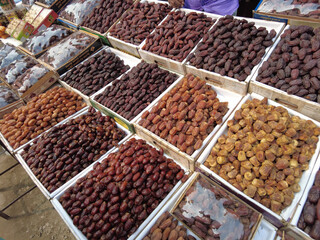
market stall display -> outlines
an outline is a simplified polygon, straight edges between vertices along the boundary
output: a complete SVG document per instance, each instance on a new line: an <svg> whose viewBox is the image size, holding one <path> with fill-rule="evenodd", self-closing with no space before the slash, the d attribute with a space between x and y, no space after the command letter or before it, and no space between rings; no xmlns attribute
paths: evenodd
<svg viewBox="0 0 320 240"><path fill-rule="evenodd" d="M13 62L22 58L26 56L20 51L15 48L16 47L10 44L4 44L0 49L0 69L2 69L6 67Z"/></svg>
<svg viewBox="0 0 320 240"><path fill-rule="evenodd" d="M138 50L142 43L146 38L158 25L167 15L172 9L169 5L165 3L155 2L147 0L148 1L139 1L135 3L131 9L124 13L120 21L111 28L108 34L108 39L112 46L125 51L134 55L140 57Z"/></svg>
<svg viewBox="0 0 320 240"><path fill-rule="evenodd" d="M33 56L38 57L42 54L50 47L56 44L67 37L71 34L73 33L73 31L60 25L53 24L53 25L48 28L33 35L28 39L21 45L21 49L25 51L29 54Z"/></svg>
<svg viewBox="0 0 320 240"><path fill-rule="evenodd" d="M59 201L67 214L59 212L66 219L70 218L73 220L64 220L73 225L72 230L77 233L77 237L90 239L108 237L108 238L125 239L129 238L131 235L135 236L150 214L152 217L164 203L163 199L168 199L167 196L171 195L184 177L185 171L171 159L164 156L162 151L154 148L141 139L132 138L120 146L119 149L108 155L107 158L94 165L91 171L87 173L68 189L59 197ZM54 199L54 205L57 209L57 203Z"/></svg>
<svg viewBox="0 0 320 240"><path fill-rule="evenodd" d="M199 237L203 239L252 239L256 230L260 223L261 215L247 205L235 198L219 186L214 184L207 179L202 175L200 173L188 187L177 202L175 206L171 211L173 215L177 217L181 221Z"/></svg>
<svg viewBox="0 0 320 240"><path fill-rule="evenodd" d="M14 102L19 100L18 96L14 93L11 89L4 85L0 85L0 108L2 108Z"/></svg>
<svg viewBox="0 0 320 240"><path fill-rule="evenodd" d="M273 100L278 101L293 109L298 111L316 120L320 121L320 116L318 112L320 109L320 88L319 63L318 65L320 55L319 40L319 29L314 29L308 26L287 26L285 30L270 53L266 56L265 60L254 77L249 87L249 91L257 93L270 98Z"/></svg>
<svg viewBox="0 0 320 240"><path fill-rule="evenodd" d="M107 32L112 25L119 19L125 11L131 7L134 1L132 0L127 0L123 1L119 0L104 0L106 1L101 1L99 5L86 17L81 25L83 27L94 30L95 31L102 34Z"/></svg>
<svg viewBox="0 0 320 240"><path fill-rule="evenodd" d="M48 191L50 193L52 193L79 173L114 147L118 146L119 142L127 135L124 131L118 127L113 119L107 116L103 116L100 112L95 111L93 108L89 108L87 112L73 119L69 120L63 124L56 126L26 146L20 154L22 158L28 165L34 174Z"/></svg>
<svg viewBox="0 0 320 240"><path fill-rule="evenodd" d="M60 87L56 87L46 92L35 97L30 100L27 105L15 110L11 113L5 115L0 121L1 140L6 142L8 147L10 146L15 149L29 141L71 115L82 109L85 105L81 98L72 92Z"/></svg>
<svg viewBox="0 0 320 240"><path fill-rule="evenodd" d="M69 86L78 90L85 95L89 96L95 93L99 90L113 81L124 73L130 68L129 65L126 65L123 59L122 59L115 53L106 49L99 52L82 63L79 64L61 77L61 80L69 85Z"/></svg>
<svg viewBox="0 0 320 240"><path fill-rule="evenodd" d="M101 92L94 96L94 100L99 103L117 113L129 121L135 118L140 113L152 102L171 85L174 81L178 79L178 75L172 73L166 70L160 68L155 64L149 64L145 62L141 62L135 67L134 67L120 78L114 81Z"/></svg>
<svg viewBox="0 0 320 240"><path fill-rule="evenodd" d="M177 71L180 73L184 73L184 68L180 63L184 60L204 35L211 27L218 17L214 16L208 16L204 13L184 10L177 10L169 13L167 17L161 23L146 39L140 51L140 54L143 59L156 61L163 66L167 66L167 64L157 58L153 60L153 55L158 56L176 61L178 66L171 70Z"/></svg>

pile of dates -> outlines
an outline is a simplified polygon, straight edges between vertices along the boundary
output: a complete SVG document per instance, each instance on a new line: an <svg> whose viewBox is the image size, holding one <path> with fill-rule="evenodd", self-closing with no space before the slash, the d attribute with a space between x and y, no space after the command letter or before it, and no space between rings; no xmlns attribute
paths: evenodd
<svg viewBox="0 0 320 240"><path fill-rule="evenodd" d="M89 96L101 89L108 84L127 71L130 67L123 62L119 57L112 52L108 52L104 50L82 63L78 65L64 75L62 77L62 81L66 82L67 84L83 93L85 95Z"/></svg>
<svg viewBox="0 0 320 240"><path fill-rule="evenodd" d="M200 174L198 178L187 191L185 195L173 213L178 219L184 223L196 234L202 239L210 240L225 239L239 239L243 240L252 238L252 231L259 222L259 214L237 200L232 198L221 188L213 185Z"/></svg>
<svg viewBox="0 0 320 240"><path fill-rule="evenodd" d="M10 113L6 114L0 121L0 131L14 149L26 143L48 129L80 110L86 106L81 97L70 91L60 87L56 87L31 99L26 105L14 110Z"/></svg>
<svg viewBox="0 0 320 240"><path fill-rule="evenodd" d="M272 105L268 105L268 101L266 98L262 100L254 99L246 101L241 107L241 109L235 111L234 119L227 121L228 129L227 134L220 136L217 142L212 149L204 165L244 193L278 214L284 209L291 204L295 193L300 191L299 181L303 171L309 169L309 161L315 152L319 138L320 130L311 120L304 120L297 116L291 116L286 109L280 106L276 107Z"/></svg>
<svg viewBox="0 0 320 240"><path fill-rule="evenodd" d="M124 74L121 78L114 81L111 86L107 87L104 92L96 96L95 100L108 108L109 108L130 121L141 112L173 83L178 77L177 75L169 72L158 67L157 64L149 64L145 62L140 62L137 66L132 68L128 73Z"/></svg>
<svg viewBox="0 0 320 240"><path fill-rule="evenodd" d="M189 155L191 155L202 146L205 139L213 130L216 125L222 123L222 119L228 110L228 102L220 102L217 97L217 93L213 90L211 86L206 84L205 81L193 76L190 74L185 77L169 92L165 94L158 104L153 107L152 110L144 112L138 124L164 139Z"/></svg>
<svg viewBox="0 0 320 240"><path fill-rule="evenodd" d="M103 0L105 1L101 1L99 6L95 8L94 9L85 19L82 24L83 26L97 31L101 33L103 33L107 32L110 27L121 17L124 12L132 6L133 2L133 0Z"/></svg>
<svg viewBox="0 0 320 240"><path fill-rule="evenodd" d="M259 64L266 52L266 48L273 44L273 39L276 35L276 31L272 29L269 33L265 27L255 27L255 22L249 22L244 19L240 20L233 17L233 16L228 15L220 19L206 35L203 38L202 42L198 45L196 50L188 58L189 64L197 68L203 69L236 79L240 81L245 81L247 77L251 74L253 68Z"/></svg>
<svg viewBox="0 0 320 240"><path fill-rule="evenodd" d="M80 116L54 128L34 141L32 145L27 145L21 155L35 175L50 193L57 189L95 161L113 147L119 146L117 145L126 135L124 131L118 128L114 120L108 116L102 116L100 112L96 112L91 106L86 114Z"/></svg>
<svg viewBox="0 0 320 240"><path fill-rule="evenodd" d="M193 12L187 14L182 11L175 11L169 13L165 21L159 26L155 30L152 34L147 37L145 45L144 44L143 49L159 55L165 57L181 62L185 59L194 47L203 36L207 32L214 22L211 18L206 16L205 14L201 14Z"/></svg>
<svg viewBox="0 0 320 240"><path fill-rule="evenodd" d="M184 240L195 240L195 239L192 235L188 235L187 232L187 228L182 225L178 225L178 220L175 220L173 216L167 211L161 215L152 227L149 232L147 236L142 239L145 240L171 240L175 239Z"/></svg>
<svg viewBox="0 0 320 240"><path fill-rule="evenodd" d="M119 240L126 239L136 231L141 224L153 211L168 194L173 188L179 180L184 178L184 171L172 160L165 157L162 150L158 151L143 140L137 140L134 137L124 144L120 145L118 152L112 153L100 163L96 163L91 171L84 177L78 180L76 184L65 192L60 199L60 201L63 207L71 217L75 226L89 239L106 239Z"/></svg>
<svg viewBox="0 0 320 240"><path fill-rule="evenodd" d="M314 183L310 190L309 189L308 197L301 215L297 226L312 237L314 239L319 240L320 238L320 172L319 170L316 174Z"/></svg>
<svg viewBox="0 0 320 240"><path fill-rule="evenodd" d="M143 42L146 38L158 25L167 15L172 9L168 4L163 4L151 2L138 2L134 4L133 9L126 12L120 22L115 25L110 31L110 35L126 42L133 44L138 45Z"/></svg>
<svg viewBox="0 0 320 240"><path fill-rule="evenodd" d="M291 26L290 28L285 30L281 37L280 41L268 60L264 62L258 71L257 81L279 89L303 98L320 103L320 28L314 29L308 26Z"/></svg>

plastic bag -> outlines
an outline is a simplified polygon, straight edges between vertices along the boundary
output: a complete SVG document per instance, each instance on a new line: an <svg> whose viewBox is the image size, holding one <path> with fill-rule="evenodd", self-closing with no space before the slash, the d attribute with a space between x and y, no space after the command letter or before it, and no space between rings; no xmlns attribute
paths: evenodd
<svg viewBox="0 0 320 240"><path fill-rule="evenodd" d="M17 60L21 59L25 57L26 56L19 51L15 49L13 49L7 53L2 59L1 57L0 64L0 69L2 69L6 67L14 61Z"/></svg>
<svg viewBox="0 0 320 240"><path fill-rule="evenodd" d="M20 99L16 96L16 95L11 89L6 86L0 86L0 106L1 108L6 106L7 105L16 101Z"/></svg>

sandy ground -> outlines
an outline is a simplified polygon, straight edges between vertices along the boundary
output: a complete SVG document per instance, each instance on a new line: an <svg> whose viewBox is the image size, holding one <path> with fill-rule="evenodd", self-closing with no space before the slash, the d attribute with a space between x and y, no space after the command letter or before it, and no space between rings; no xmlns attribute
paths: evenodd
<svg viewBox="0 0 320 240"><path fill-rule="evenodd" d="M9 240L18 240L35 239L54 240L75 239L74 237L58 214L54 209L50 201L45 198L38 188L36 188L29 193L6 210L5 213L9 215L12 219L6 220L0 217L0 239ZM0 209L2 209L10 203L14 199L35 185L24 170L20 164L14 168L0 176ZM0 172L15 164L16 162L13 158L0 147Z"/></svg>

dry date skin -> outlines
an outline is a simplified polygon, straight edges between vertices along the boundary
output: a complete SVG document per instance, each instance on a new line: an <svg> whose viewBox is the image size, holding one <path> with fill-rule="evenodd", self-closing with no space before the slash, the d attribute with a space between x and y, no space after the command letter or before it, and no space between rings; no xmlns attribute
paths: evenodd
<svg viewBox="0 0 320 240"><path fill-rule="evenodd" d="M76 184L65 192L59 200L64 208L73 220L73 224L89 239L126 239L136 231L141 224L153 211L167 195L184 175L184 171L174 161L163 156L163 150L159 151L149 145L143 140L137 140L134 138L119 146L119 151L111 154L100 163L96 163L91 171L84 177L78 180Z"/></svg>
<svg viewBox="0 0 320 240"><path fill-rule="evenodd" d="M263 27L257 28L253 22L249 22L244 19L240 20L230 16L226 16L219 19L218 23L213 26L209 33L205 34L202 41L194 52L188 58L189 64L197 68L203 69L236 79L240 81L245 81L247 77L251 74L252 69L259 64L266 51L266 48L273 44L273 40L276 35L275 30L268 31Z"/></svg>
<svg viewBox="0 0 320 240"><path fill-rule="evenodd" d="M124 14L122 20L113 27L110 31L110 35L126 42L136 45L138 45L143 42L146 38L167 15L172 9L169 4L164 4L149 2L136 2L131 9Z"/></svg>
<svg viewBox="0 0 320 240"><path fill-rule="evenodd" d="M182 79L177 85L160 100L158 104L153 107L151 111L147 111L140 117L142 118L139 122L140 125L164 139L189 155L192 155L196 150L201 148L202 144L205 139L213 130L216 125L222 123L222 119L228 110L228 102L220 102L215 91L202 80L190 74Z"/></svg>
<svg viewBox="0 0 320 240"><path fill-rule="evenodd" d="M96 112L91 106L87 113L69 121L67 123L57 126L34 141L33 144L25 147L21 155L35 175L49 192L53 192L95 161L113 147L118 146L118 144L126 135L124 131L118 128L114 120L108 116L102 116L100 112Z"/></svg>
<svg viewBox="0 0 320 240"><path fill-rule="evenodd" d="M200 175L187 191L185 195L173 213L178 219L184 223L199 237L203 239L240 239L242 240L249 239L252 231L259 218L259 214L237 200L230 197L223 189L213 185Z"/></svg>
<svg viewBox="0 0 320 240"><path fill-rule="evenodd" d="M104 50L82 63L78 65L71 70L62 77L62 80L72 87L80 91L84 94L88 96L93 94L101 89L105 86L113 81L118 77L128 70L129 70L129 66L124 64L123 60L113 53Z"/></svg>
<svg viewBox="0 0 320 240"><path fill-rule="evenodd" d="M208 17L204 14L200 14L193 12L187 14L182 11L175 11L169 13L165 21L161 25L156 27L155 31L147 37L145 45L143 47L144 50L181 62L185 59L194 47L203 36L209 29L215 21Z"/></svg>
<svg viewBox="0 0 320 240"><path fill-rule="evenodd" d="M279 89L291 94L316 102L320 103L320 34L320 28L314 29L308 26L291 26L290 28L285 30L281 37L281 39L277 46L267 61L262 64L258 72L257 81Z"/></svg>
<svg viewBox="0 0 320 240"><path fill-rule="evenodd" d="M95 100L110 109L114 111L126 119L131 120L141 112L162 93L179 77L175 74L171 73L158 67L157 64L149 64L145 62L142 62L125 74L119 79L113 81L112 85L107 87L104 92L96 96Z"/></svg>
<svg viewBox="0 0 320 240"><path fill-rule="evenodd" d="M320 171L316 172L316 177L313 185L309 191L307 200L306 201L304 208L300 216L300 218L297 226L311 236L312 238L317 240L320 239L320 221L320 186L319 182L320 176Z"/></svg>
<svg viewBox="0 0 320 240"><path fill-rule="evenodd" d="M86 106L81 97L70 91L60 87L56 87L31 99L26 106L23 106L5 115L0 121L0 130L3 135L8 141L11 146L15 149L24 144L63 120L80 110Z"/></svg>
<svg viewBox="0 0 320 240"><path fill-rule="evenodd" d="M281 106L277 107L267 104L267 99L260 100L256 99L250 100L243 104L240 109L235 112L234 119L228 121L228 133L220 137L213 148L204 165L247 195L279 214L282 210L291 205L295 193L300 191L299 181L303 171L308 169L308 163L315 151L320 133L320 128L315 125L311 120L304 120L297 116L291 116L286 109Z"/></svg>
<svg viewBox="0 0 320 240"><path fill-rule="evenodd" d="M147 236L144 237L143 240L160 239L166 240L173 239L177 239L182 240L187 239L194 240L193 236L187 234L187 228L182 225L178 225L178 221L167 211L160 216L156 222L151 228Z"/></svg>
<svg viewBox="0 0 320 240"><path fill-rule="evenodd" d="M94 9L85 19L82 24L84 26L97 31L101 33L106 33L111 26L119 19L120 19L123 13L132 6L133 2L133 0L105 0L100 2L99 6Z"/></svg>

